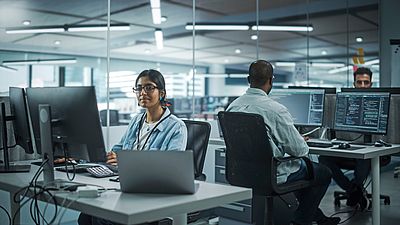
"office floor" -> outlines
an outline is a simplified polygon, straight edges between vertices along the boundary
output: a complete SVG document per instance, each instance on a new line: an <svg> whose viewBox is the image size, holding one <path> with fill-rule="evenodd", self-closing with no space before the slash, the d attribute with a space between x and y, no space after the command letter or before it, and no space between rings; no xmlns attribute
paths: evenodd
<svg viewBox="0 0 400 225"><path fill-rule="evenodd" d="M392 162L387 166L381 169L381 193L390 196L391 200L391 205L384 205L381 199L381 225L396 225L400 224L400 178L394 178L393 175L395 166L400 166L400 157L392 157ZM335 213L344 212L337 215L341 217L343 221L350 217L354 212L353 208L345 206L345 201L342 201L341 207L335 207L333 202L334 202L333 192L341 189L334 183L330 185L330 186L324 198L321 203L321 207L325 214L329 216ZM341 224L346 225L364 225L372 223L371 215L371 211L365 211L363 212L356 212L352 218ZM209 223L204 221L198 221L190 225L196 225L217 224L215 219ZM371 183L368 188L367 187L369 194L371 189Z"/></svg>

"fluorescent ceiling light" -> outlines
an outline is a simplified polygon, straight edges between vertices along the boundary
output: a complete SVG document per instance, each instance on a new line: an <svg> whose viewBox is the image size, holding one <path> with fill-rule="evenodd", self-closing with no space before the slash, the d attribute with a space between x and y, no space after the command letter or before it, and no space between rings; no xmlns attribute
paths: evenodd
<svg viewBox="0 0 400 225"><path fill-rule="evenodd" d="M8 66L0 65L0 70L2 70L10 72L14 72L19 71L15 68L9 67Z"/></svg>
<svg viewBox="0 0 400 225"><path fill-rule="evenodd" d="M324 67L322 68L331 67L342 67L346 65L343 63L316 63L310 62L309 65L313 67ZM281 67L294 67L296 66L296 62L275 62L275 65ZM304 62L303 64L305 64Z"/></svg>
<svg viewBox="0 0 400 225"><path fill-rule="evenodd" d="M267 25L259 25L258 28L258 30L263 31L296 31L300 32L313 31L313 27L311 26L285 26ZM257 26L252 26L251 29L253 30L257 30Z"/></svg>
<svg viewBox="0 0 400 225"><path fill-rule="evenodd" d="M220 74L214 73L216 74L195 74L198 76L206 78L228 78L228 74Z"/></svg>
<svg viewBox="0 0 400 225"><path fill-rule="evenodd" d="M7 34L30 33L47 33L70 32L84 32L103 31L107 31L107 24L82 25L70 25L66 24L68 25L56 26L41 26L25 28L25 27L10 28L6 28L6 32ZM111 24L110 26L110 30L113 31L130 30L130 28L129 24L123 23L119 23L121 24Z"/></svg>
<svg viewBox="0 0 400 225"><path fill-rule="evenodd" d="M150 0L151 9L152 8L160 8L160 0Z"/></svg>
<svg viewBox="0 0 400 225"><path fill-rule="evenodd" d="M14 34L31 33L56 33L63 32L66 30L62 27L39 27L33 28L35 27L30 27L29 29L23 28L14 28L6 29L6 33L9 34Z"/></svg>
<svg viewBox="0 0 400 225"><path fill-rule="evenodd" d="M67 27L67 31L70 32L86 32L103 31L107 31L108 29L107 25L103 25L99 24L101 25L87 25L75 26ZM129 24L110 24L110 31L119 31L130 30L130 28Z"/></svg>
<svg viewBox="0 0 400 225"><path fill-rule="evenodd" d="M195 30L249 30L249 26L247 25L240 25L216 24L195 24ZM191 24L187 24L185 27L186 30L193 30L193 25Z"/></svg>
<svg viewBox="0 0 400 225"><path fill-rule="evenodd" d="M67 58L65 59L43 59L25 60L17 60L7 61L3 61L3 65L24 65L43 64L72 64L77 62L78 61L74 58Z"/></svg>
<svg viewBox="0 0 400 225"><path fill-rule="evenodd" d="M154 35L155 33L155 39L157 48L159 49L163 49L163 35L162 30L158 29L156 29Z"/></svg>
<svg viewBox="0 0 400 225"><path fill-rule="evenodd" d="M309 64L313 67L342 67L346 65L343 63L313 63L313 62Z"/></svg>
<svg viewBox="0 0 400 225"><path fill-rule="evenodd" d="M275 62L275 66L282 67L293 67L297 64L294 62Z"/></svg>
<svg viewBox="0 0 400 225"><path fill-rule="evenodd" d="M161 24L161 9L159 8L151 8L152 16L153 24Z"/></svg>
<svg viewBox="0 0 400 225"><path fill-rule="evenodd" d="M248 76L248 74L229 74L229 77L232 78L247 78Z"/></svg>

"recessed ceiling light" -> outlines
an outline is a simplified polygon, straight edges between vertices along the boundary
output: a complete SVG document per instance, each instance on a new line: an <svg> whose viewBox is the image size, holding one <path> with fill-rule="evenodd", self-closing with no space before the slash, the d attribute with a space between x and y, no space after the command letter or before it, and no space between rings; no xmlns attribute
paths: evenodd
<svg viewBox="0 0 400 225"><path fill-rule="evenodd" d="M258 38L258 36L256 35L251 35L251 40L257 40Z"/></svg>
<svg viewBox="0 0 400 225"><path fill-rule="evenodd" d="M241 49L237 48L236 50L235 48L235 53L238 54L242 53L241 52Z"/></svg>
<svg viewBox="0 0 400 225"><path fill-rule="evenodd" d="M356 37L356 42L360 43L363 42L363 38L361 37Z"/></svg>
<svg viewBox="0 0 400 225"><path fill-rule="evenodd" d="M322 50L321 53L321 55L327 55L327 51L326 50Z"/></svg>
<svg viewBox="0 0 400 225"><path fill-rule="evenodd" d="M54 45L60 45L61 43L61 41L59 40L55 40L54 43Z"/></svg>
<svg viewBox="0 0 400 225"><path fill-rule="evenodd" d="M161 18L161 22L165 22L169 19L165 16L162 16Z"/></svg>
<svg viewBox="0 0 400 225"><path fill-rule="evenodd" d="M145 53L148 54L152 53L151 52L151 50L149 49L145 49Z"/></svg>
<svg viewBox="0 0 400 225"><path fill-rule="evenodd" d="M31 24L31 21L29 20L24 20L22 23L22 24L27 26Z"/></svg>
<svg viewBox="0 0 400 225"><path fill-rule="evenodd" d="M225 63L229 63L229 59L225 59L224 61Z"/></svg>

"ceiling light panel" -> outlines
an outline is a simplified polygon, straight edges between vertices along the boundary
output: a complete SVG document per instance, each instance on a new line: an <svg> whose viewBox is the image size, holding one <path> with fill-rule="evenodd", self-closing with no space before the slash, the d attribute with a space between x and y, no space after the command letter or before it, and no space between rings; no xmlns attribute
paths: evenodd
<svg viewBox="0 0 400 225"><path fill-rule="evenodd" d="M313 31L313 27L311 26L284 26L266 25L259 25L258 28L259 31L292 31L301 32L305 32L309 31L309 32ZM257 26L252 26L251 29L253 30L257 30Z"/></svg>
<svg viewBox="0 0 400 225"><path fill-rule="evenodd" d="M227 30L249 30L249 26L247 25L209 25L195 24L195 30L220 30L218 31ZM185 28L187 30L193 30L193 25L186 25Z"/></svg>

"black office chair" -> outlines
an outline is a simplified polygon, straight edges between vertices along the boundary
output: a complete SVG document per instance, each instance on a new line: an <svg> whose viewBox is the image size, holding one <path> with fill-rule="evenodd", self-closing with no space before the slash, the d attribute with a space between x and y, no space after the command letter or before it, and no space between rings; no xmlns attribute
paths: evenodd
<svg viewBox="0 0 400 225"><path fill-rule="evenodd" d="M118 126L119 124L119 111L114 109L110 109L110 126ZM102 126L107 126L107 110L101 110L100 113L100 118Z"/></svg>
<svg viewBox="0 0 400 225"><path fill-rule="evenodd" d="M253 219L256 225L266 224L270 225L273 224L273 197L278 196L315 185L311 160L305 157L292 157L278 158L274 157L267 133L266 127L262 116L255 114L236 112L219 112L218 115L226 145L226 177L229 183L233 185L250 188L252 189L253 201L252 200ZM305 161L310 175L307 179L287 183L277 184L277 166L281 163L301 158ZM261 204L254 199L264 199Z"/></svg>
<svg viewBox="0 0 400 225"><path fill-rule="evenodd" d="M344 158L344 159L339 162L338 161L338 166L343 169L348 170L354 170L356 166L356 161L352 159L348 159ZM340 201L343 200L347 200L349 196L348 196L346 192L342 191L335 191L334 194L334 202L335 206L340 207L341 203ZM380 167L382 167L388 165L391 161L391 156L383 156L381 157L380 158ZM383 200L385 205L390 205L390 196L386 195L380 194L380 199ZM370 200L372 199L372 194L368 193L367 193L366 197ZM362 208L363 209L368 206L368 204L364 206L361 206ZM369 204L369 208L373 205Z"/></svg>
<svg viewBox="0 0 400 225"><path fill-rule="evenodd" d="M183 120L187 128L188 132L187 145L186 149L193 151L194 158L195 172L195 179L197 180L206 181L206 175L202 173L203 171L204 164L208 145L211 128L210 124L206 122L189 120Z"/></svg>

